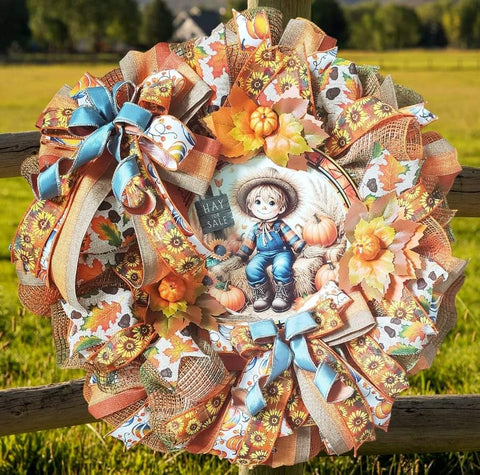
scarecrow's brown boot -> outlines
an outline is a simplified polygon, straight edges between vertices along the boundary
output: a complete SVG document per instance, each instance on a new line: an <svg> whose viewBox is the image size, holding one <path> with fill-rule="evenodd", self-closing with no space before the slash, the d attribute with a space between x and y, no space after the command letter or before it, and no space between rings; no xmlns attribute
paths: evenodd
<svg viewBox="0 0 480 475"><path fill-rule="evenodd" d="M273 294L270 283L271 282L267 281L262 284L258 284L251 286L253 292L253 296L254 300L253 303L253 307L256 312L261 312L266 310L270 308L273 297Z"/></svg>
<svg viewBox="0 0 480 475"><path fill-rule="evenodd" d="M287 310L291 307L294 297L294 282L284 283L275 281L275 297L271 304L274 311L279 313Z"/></svg>

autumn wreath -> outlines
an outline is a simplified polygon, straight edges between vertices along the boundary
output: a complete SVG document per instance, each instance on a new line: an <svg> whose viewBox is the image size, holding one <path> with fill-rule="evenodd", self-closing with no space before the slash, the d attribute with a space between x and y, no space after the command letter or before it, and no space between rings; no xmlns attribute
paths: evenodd
<svg viewBox="0 0 480 475"><path fill-rule="evenodd" d="M51 317L58 362L64 368L83 367L87 375L84 391L91 414L114 425L110 434L130 447L140 443L162 452L184 449L193 453L211 453L241 465L288 465L304 461L321 451L339 455L375 438L375 428L387 429L394 398L409 386L407 376L429 365L441 340L455 319L454 296L463 278L464 262L451 256L449 223L454 214L444 199L459 168L455 150L439 134L422 130L435 118L418 94L395 83L372 66L359 66L337 56L336 41L305 19L292 20L282 32L280 12L268 8L242 12L207 36L180 44L158 44L145 53L130 52L115 69L100 78L86 73L73 88L60 89L37 121L42 133L40 155L22 166L36 197L18 228L11 249L18 273L20 299L33 312Z"/></svg>

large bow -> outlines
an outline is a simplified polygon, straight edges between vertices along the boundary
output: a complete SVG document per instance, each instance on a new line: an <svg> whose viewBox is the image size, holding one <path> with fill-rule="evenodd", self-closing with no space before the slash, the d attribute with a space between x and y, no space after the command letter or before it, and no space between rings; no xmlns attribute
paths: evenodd
<svg viewBox="0 0 480 475"><path fill-rule="evenodd" d="M273 340L271 371L267 378L259 379L249 391L245 400L245 404L249 412L254 415L266 407L267 403L262 393L262 388L271 383L294 363L296 367L314 373L314 384L327 402L335 402L347 399L353 394L353 388L345 384L334 369L324 360L317 366L312 359L309 352L307 340L305 335L318 329L318 326L310 312L302 312L290 317L286 320L283 337L273 320L263 320L249 324L249 329L253 342L260 344L271 343Z"/></svg>
<svg viewBox="0 0 480 475"><path fill-rule="evenodd" d="M155 116L142 105L148 104L143 93L139 94L139 90L132 82L122 81L115 84L111 92L104 86L89 87L84 90L82 96L82 105L73 111L68 126L68 131L72 136L83 137L73 158L62 157L52 165L40 173L37 179L37 192L40 199L48 199L61 195L61 184L63 179L91 161L106 154L115 158L118 163L112 178L112 189L115 196L131 212L138 214L149 213L156 203L153 195L147 190L143 190L144 198L140 207L132 207L130 202L125 203L123 197L133 178L141 174L137 160L148 158L166 170L175 170L196 143L194 136L181 121L170 115ZM158 94L157 88L149 88L151 93ZM140 105L134 102L140 96Z"/></svg>

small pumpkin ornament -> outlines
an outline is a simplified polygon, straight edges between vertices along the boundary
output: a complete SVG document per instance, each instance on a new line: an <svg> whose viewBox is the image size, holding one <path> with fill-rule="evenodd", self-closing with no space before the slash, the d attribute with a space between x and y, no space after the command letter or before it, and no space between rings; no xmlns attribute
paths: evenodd
<svg viewBox="0 0 480 475"><path fill-rule="evenodd" d="M254 131L257 136L265 137L271 135L278 127L278 117L275 111L274 111L269 107L260 106L251 114L250 119L250 128Z"/></svg>
<svg viewBox="0 0 480 475"><path fill-rule="evenodd" d="M391 413L392 407L392 402L388 400L383 400L380 404L376 406L375 411L375 415L380 419L384 419L388 417Z"/></svg>
<svg viewBox="0 0 480 475"><path fill-rule="evenodd" d="M185 295L186 291L186 285L184 280L180 277L170 272L166 277L163 278L158 287L158 291L161 298L169 302L177 302L182 299Z"/></svg>
<svg viewBox="0 0 480 475"><path fill-rule="evenodd" d="M338 282L338 264L335 264L331 261L327 261L327 263L321 266L316 273L315 278L315 285L317 290L320 290L327 282L332 281Z"/></svg>
<svg viewBox="0 0 480 475"><path fill-rule="evenodd" d="M229 283L224 283L220 282L214 287L209 290L209 294L217 300L221 304L228 309L235 311L241 310L245 305L246 300L245 295L242 290L236 287L229 285Z"/></svg>
<svg viewBox="0 0 480 475"><path fill-rule="evenodd" d="M362 236L353 243L353 253L358 257L365 261L372 260L376 258L381 249L381 243L380 239L376 236L372 234L367 234L369 235Z"/></svg>
<svg viewBox="0 0 480 475"><path fill-rule="evenodd" d="M303 238L308 245L319 245L323 247L328 247L336 241L338 234L336 225L334 221L326 216L314 214L314 217L306 223L303 229Z"/></svg>

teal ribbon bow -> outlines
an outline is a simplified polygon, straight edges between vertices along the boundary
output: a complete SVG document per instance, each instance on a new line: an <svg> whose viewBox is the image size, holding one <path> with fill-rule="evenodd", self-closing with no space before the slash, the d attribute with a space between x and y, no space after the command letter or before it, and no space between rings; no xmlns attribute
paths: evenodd
<svg viewBox="0 0 480 475"><path fill-rule="evenodd" d="M272 382L277 378L294 363L299 368L315 373L314 384L328 403L329 395L334 384L338 379L338 375L332 367L324 361L317 367L311 358L305 334L317 329L317 324L309 312L302 312L288 318L285 323L285 342L280 334L277 326L273 320L266 320L250 323L249 328L252 338L257 343L265 343L273 340L271 372L265 381L257 381L246 395L245 404L250 414L255 415L267 405L261 389Z"/></svg>
<svg viewBox="0 0 480 475"><path fill-rule="evenodd" d="M142 133L146 130L152 118L152 114L147 110L131 102L126 101L120 104L120 97L131 99L135 90L135 86L132 82L122 81L115 84L111 93L106 87L90 87L85 89L85 100L86 104L79 107L73 112L69 124L69 131L73 136L86 137L79 146L74 159L62 158L38 175L37 182L37 192L39 199L51 199L61 194L61 178L100 156L106 151L117 160L118 164L115 170L112 180L112 189L115 196L120 201L127 185L132 178L140 174L135 154L123 158L121 148L126 126L130 126Z"/></svg>

